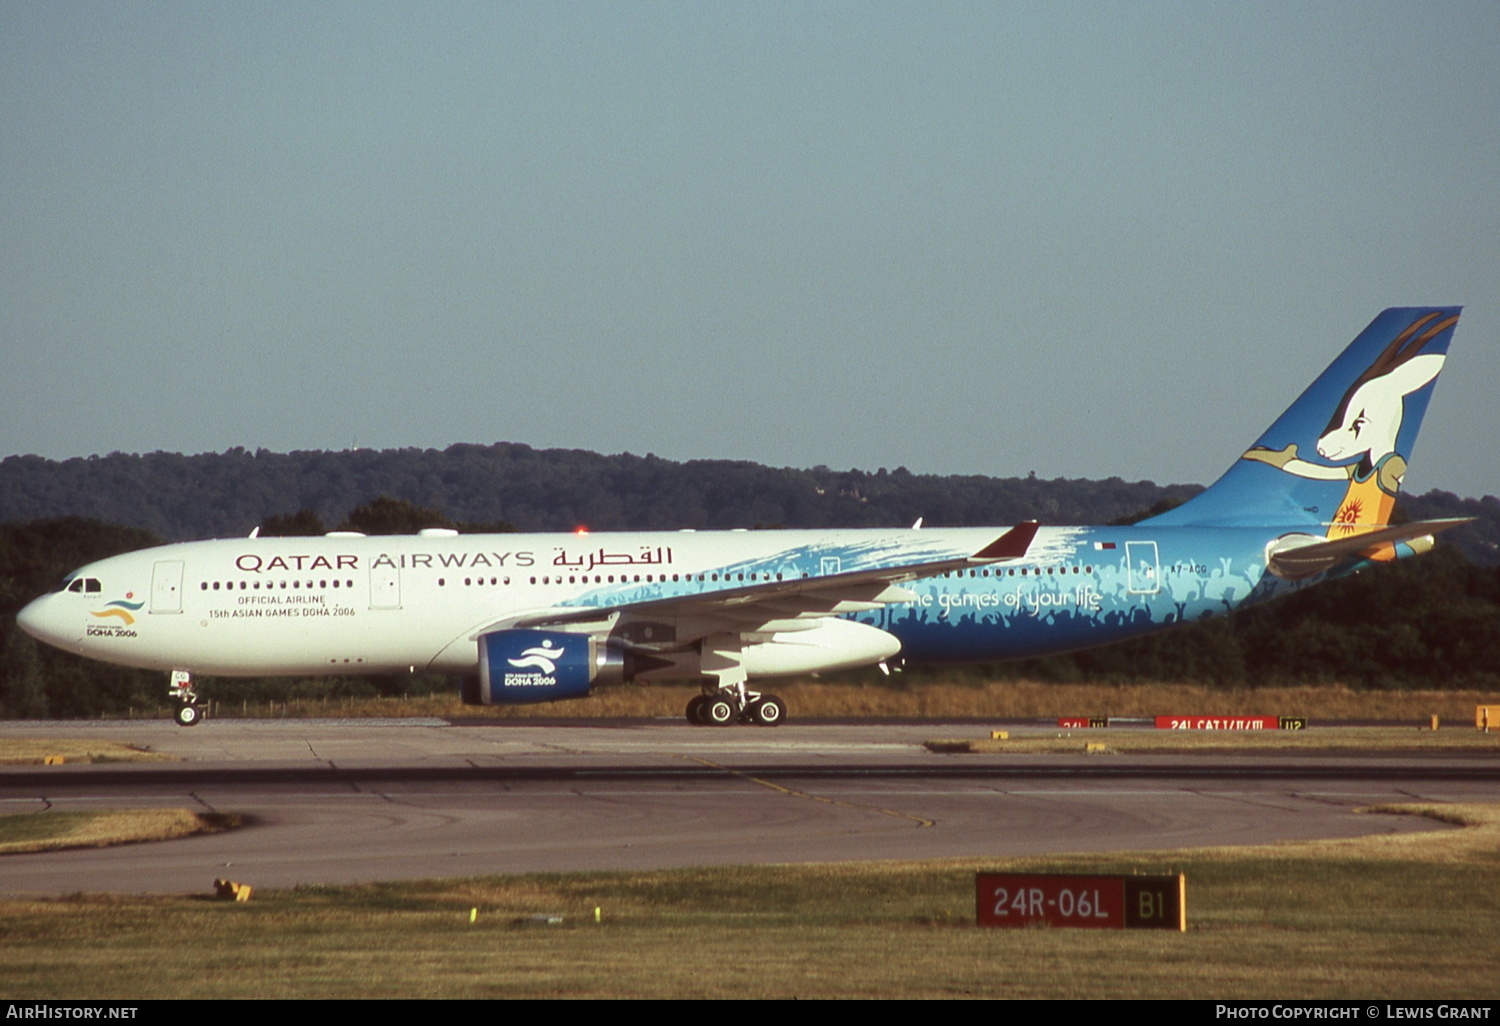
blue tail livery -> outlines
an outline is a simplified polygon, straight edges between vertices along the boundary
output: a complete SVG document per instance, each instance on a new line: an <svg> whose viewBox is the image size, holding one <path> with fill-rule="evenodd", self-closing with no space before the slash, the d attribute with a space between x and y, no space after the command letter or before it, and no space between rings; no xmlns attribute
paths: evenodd
<svg viewBox="0 0 1500 1026"><path fill-rule="evenodd" d="M1030 522L1002 527L508 535L424 531L414 536L225 539L169 545L90 563L18 614L23 630L57 647L109 662L168 671L182 725L200 721L194 676L385 674L418 670L456 675L466 701L483 704L554 701L627 680L694 682L686 713L693 724L781 723L787 708L777 696L751 688L762 679L894 662L998 661L1106 644L1231 611L1341 574L1426 551L1437 533L1465 521L1389 522L1414 442L1459 317L1459 308L1395 308L1384 311L1211 487L1176 509L1129 527L1043 526Z"/></svg>

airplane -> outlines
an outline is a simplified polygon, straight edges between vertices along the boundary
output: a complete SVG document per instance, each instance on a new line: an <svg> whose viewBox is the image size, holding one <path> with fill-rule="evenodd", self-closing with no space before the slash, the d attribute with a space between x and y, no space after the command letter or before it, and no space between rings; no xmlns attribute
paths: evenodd
<svg viewBox="0 0 1500 1026"><path fill-rule="evenodd" d="M1034 521L996 528L912 528L466 535L440 528L397 537L338 532L315 538L235 538L171 544L91 562L21 610L17 622L29 635L59 648L103 661L168 672L177 723L191 727L203 718L194 676L385 674L422 671L457 675L464 703L532 703L574 698L626 681L696 681L701 687L685 709L693 725L780 724L788 713L780 697L749 688L761 679L877 665L992 661L1057 653L1121 641L1273 598L1311 584L1429 550L1437 533L1468 521L1461 519L1391 524L1393 505L1461 307L1385 309L1215 484L1180 506L1130 526L1041 526Z"/></svg>

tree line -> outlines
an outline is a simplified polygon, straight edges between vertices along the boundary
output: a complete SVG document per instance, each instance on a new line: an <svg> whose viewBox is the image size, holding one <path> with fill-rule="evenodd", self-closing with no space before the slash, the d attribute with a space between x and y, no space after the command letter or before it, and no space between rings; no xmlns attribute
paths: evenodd
<svg viewBox="0 0 1500 1026"><path fill-rule="evenodd" d="M501 443L428 449L274 452L239 449L193 455L169 453L122 454L54 461L31 455L0 459L0 521L76 516L148 530L166 541L245 535L271 518L306 511L330 526L380 496L441 510L458 523L511 525L518 531L621 530L725 529L781 526L801 528L907 526L920 517L930 526L996 526L1033 518L1050 525L1115 523L1160 504L1177 504L1201 490L1199 485L1127 481L913 474L903 467L875 471L779 468L738 461L675 461L626 453L613 455ZM1402 500L1411 517L1477 517L1478 523L1445 536L1480 566L1500 563L1500 499L1469 499L1435 491Z"/></svg>

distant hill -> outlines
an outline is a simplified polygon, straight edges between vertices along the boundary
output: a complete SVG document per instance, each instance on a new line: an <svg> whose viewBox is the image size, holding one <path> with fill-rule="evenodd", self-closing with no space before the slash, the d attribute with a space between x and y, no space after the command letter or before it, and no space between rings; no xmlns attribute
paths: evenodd
<svg viewBox="0 0 1500 1026"><path fill-rule="evenodd" d="M652 455L605 455L579 450L539 450L515 443L427 449L272 452L239 449L194 455L121 453L60 461L17 455L0 461L0 522L76 515L149 531L167 540L243 535L272 517L307 511L334 525L352 509L383 495L440 511L456 522L510 524L522 531L700 528L905 526L921 517L929 527L1007 524L1034 518L1046 524L1103 524L1137 517L1155 506L1175 505L1201 490L1200 486L1140 482L913 474L901 467L876 471L774 468L748 462L664 460ZM1402 500L1411 517L1477 516L1482 522L1450 536L1474 563L1500 564L1500 501L1491 496L1476 500L1436 491Z"/></svg>

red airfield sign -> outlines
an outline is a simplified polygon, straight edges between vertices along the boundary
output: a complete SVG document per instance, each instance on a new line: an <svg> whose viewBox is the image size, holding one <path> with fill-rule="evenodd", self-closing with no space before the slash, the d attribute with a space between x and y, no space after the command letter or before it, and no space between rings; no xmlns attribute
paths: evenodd
<svg viewBox="0 0 1500 1026"><path fill-rule="evenodd" d="M1166 929L1185 931L1185 876L1107 876L1056 874L977 873L976 878L976 919L978 926L1003 927L1047 926L1104 929Z"/></svg>

